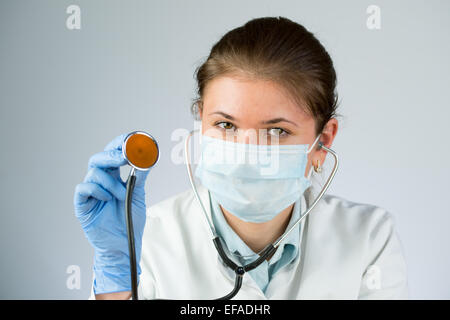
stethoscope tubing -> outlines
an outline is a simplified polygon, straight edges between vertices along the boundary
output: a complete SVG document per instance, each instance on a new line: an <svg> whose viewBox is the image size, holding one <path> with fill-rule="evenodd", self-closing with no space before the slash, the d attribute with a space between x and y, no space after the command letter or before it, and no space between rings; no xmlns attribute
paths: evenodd
<svg viewBox="0 0 450 320"><path fill-rule="evenodd" d="M242 284L243 275L247 272L257 267L265 260L274 253L283 240L286 238L289 233L293 231L304 218L308 216L327 191L338 169L339 163L339 159L336 152L319 142L318 149L322 148L332 155L335 161L332 171L320 192L312 204L289 229L284 232L275 242L268 245L259 253L259 257L245 266L240 266L228 257L223 248L220 238L217 234L212 222L200 198L194 181L190 161L189 146L190 138L198 129L191 131L185 139L185 159L187 171L190 183L195 196L201 208L208 225L214 245L219 255L225 264L235 272L236 276L234 289L230 293L220 299L230 299L236 295Z"/></svg>
<svg viewBox="0 0 450 320"><path fill-rule="evenodd" d="M135 169L136 168L132 167L129 174L126 185L125 210L125 214L127 231L127 235L129 254L130 267L131 287L132 300L138 300L137 277L137 270L136 255L134 237L134 231L132 217L132 196L135 184L136 178L135 173Z"/></svg>

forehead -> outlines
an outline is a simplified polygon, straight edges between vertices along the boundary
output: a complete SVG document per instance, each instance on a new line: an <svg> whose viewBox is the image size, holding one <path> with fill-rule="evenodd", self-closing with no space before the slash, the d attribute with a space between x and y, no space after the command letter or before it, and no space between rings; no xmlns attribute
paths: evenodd
<svg viewBox="0 0 450 320"><path fill-rule="evenodd" d="M295 120L304 121L311 117L304 111L302 107L295 103L286 90L275 82L261 79L252 79L240 76L223 76L214 79L207 84L203 98L203 102L204 114L208 114L219 110L237 117L250 117L259 119L261 118L288 117Z"/></svg>

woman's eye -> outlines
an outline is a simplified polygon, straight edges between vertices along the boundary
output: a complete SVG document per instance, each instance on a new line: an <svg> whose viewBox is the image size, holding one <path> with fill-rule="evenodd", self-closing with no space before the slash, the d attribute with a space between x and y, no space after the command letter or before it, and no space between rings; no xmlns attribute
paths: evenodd
<svg viewBox="0 0 450 320"><path fill-rule="evenodd" d="M234 125L232 123L228 122L220 122L215 125L217 125L221 128L226 130L230 130L234 128Z"/></svg>
<svg viewBox="0 0 450 320"><path fill-rule="evenodd" d="M272 128L268 130L269 135L273 136L282 137L288 134L289 133L285 130L281 128Z"/></svg>

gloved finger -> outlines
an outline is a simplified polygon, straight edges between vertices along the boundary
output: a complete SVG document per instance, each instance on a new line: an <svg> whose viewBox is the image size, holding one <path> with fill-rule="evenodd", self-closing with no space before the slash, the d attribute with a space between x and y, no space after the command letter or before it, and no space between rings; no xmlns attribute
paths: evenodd
<svg viewBox="0 0 450 320"><path fill-rule="evenodd" d="M152 168L149 168L151 169L146 171L136 170L135 173L136 179L135 186L141 186L145 185L145 181L148 175Z"/></svg>
<svg viewBox="0 0 450 320"><path fill-rule="evenodd" d="M108 168L116 169L123 165L127 163L121 151L117 150L109 150L98 153L94 154L89 160L88 164L88 168L98 167L103 169Z"/></svg>
<svg viewBox="0 0 450 320"><path fill-rule="evenodd" d="M123 183L122 179L120 175L120 171L119 168L107 168L102 170L106 171L105 172L109 174L114 178L119 180Z"/></svg>
<svg viewBox="0 0 450 320"><path fill-rule="evenodd" d="M113 139L112 141L108 143L104 150L104 151L113 150L122 150L122 145L124 141L127 134L121 134Z"/></svg>
<svg viewBox="0 0 450 320"><path fill-rule="evenodd" d="M113 199L112 195L107 191L98 185L93 183L88 183L84 182L77 185L75 189L74 200L74 205L79 205L84 203L88 200L89 196L102 201L108 201Z"/></svg>
<svg viewBox="0 0 450 320"><path fill-rule="evenodd" d="M83 182L88 182L95 183L99 185L104 189L111 193L116 198L121 201L125 200L126 188L117 180L100 168L94 167L89 170Z"/></svg>

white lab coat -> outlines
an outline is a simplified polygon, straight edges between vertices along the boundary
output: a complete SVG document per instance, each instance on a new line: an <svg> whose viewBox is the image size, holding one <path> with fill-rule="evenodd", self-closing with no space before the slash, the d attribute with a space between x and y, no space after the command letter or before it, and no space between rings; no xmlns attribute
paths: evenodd
<svg viewBox="0 0 450 320"><path fill-rule="evenodd" d="M408 299L406 268L401 244L395 232L392 214L383 209L372 205L354 203L336 196L325 195L306 219L301 222L300 253L294 261L277 272L269 283L265 295L248 274L244 276L242 287L234 299ZM147 211L147 219L143 237L141 265L142 272L138 290L139 299L163 298L168 299L212 299L224 296L233 289L235 277L234 272L223 264L211 240L209 229L200 207L191 188L149 207ZM210 216L210 208L208 190L198 183L198 192ZM313 189L308 189L303 200L309 206L314 199ZM95 299L92 289L90 299Z"/></svg>

